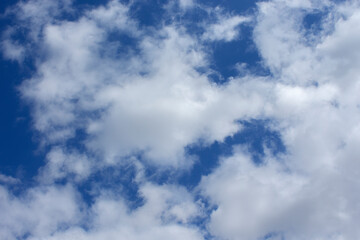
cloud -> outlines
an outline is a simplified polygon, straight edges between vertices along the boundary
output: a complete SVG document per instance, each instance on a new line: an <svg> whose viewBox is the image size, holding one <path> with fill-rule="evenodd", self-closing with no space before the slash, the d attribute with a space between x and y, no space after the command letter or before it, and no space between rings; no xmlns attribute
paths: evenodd
<svg viewBox="0 0 360 240"><path fill-rule="evenodd" d="M51 186L49 187L38 187L31 189L23 196L19 198L12 195L6 188L2 187L0 189L0 196L1 200L0 207L2 214L7 217L0 219L0 234L3 239L14 239L23 238L28 234L36 236L39 238L48 236L57 231L63 227L74 224L80 220L81 211L80 210L77 203L77 197L73 187L69 186L59 187L61 186Z"/></svg>
<svg viewBox="0 0 360 240"><path fill-rule="evenodd" d="M222 160L220 167L207 177L203 177L200 186L205 196L209 197L210 202L218 207L211 214L211 220L209 224L210 232L222 239L258 239L272 232L281 232L287 229L278 223L280 222L287 223L291 220L287 217L295 218L297 216L291 216L290 212L292 208L296 208L296 204L303 196L299 192L306 183L305 179L293 173L287 172L284 166L273 160L267 160L264 165L256 166L249 156L237 150L233 156Z"/></svg>
<svg viewBox="0 0 360 240"><path fill-rule="evenodd" d="M47 155L47 163L44 167L39 170L39 175L38 177L41 182L47 183L51 183L57 180L61 180L68 177L72 178L77 182L81 181L87 178L95 167L94 165L94 161L86 156L75 151L67 151L59 147L54 147Z"/></svg>
<svg viewBox="0 0 360 240"><path fill-rule="evenodd" d="M235 81L223 86L218 86L210 81L206 73L199 73L196 69L200 67L207 68L207 53L203 51L197 40L185 33L182 29L172 25L166 26L149 36L136 27L136 23L127 16L128 7L112 0L107 6L92 10L76 21L65 21L46 25L43 30L43 37L38 44L45 54L44 59L38 66L36 75L22 84L21 92L25 100L33 102L35 127L44 136L44 140L51 143L65 142L74 137L78 129L85 131L88 137L83 143L89 151L101 152L105 161L110 163L132 154L142 153L149 161L158 165L188 167L192 164L191 159L185 157L184 147L205 138L206 142L219 141L239 130L236 120L255 116L261 113L261 97L246 92L241 82ZM129 36L135 38L137 45L129 49L124 46L120 36L117 41L108 41L114 30L117 35L135 33ZM231 101L240 103L230 107ZM245 107L251 102L253 107Z"/></svg>
<svg viewBox="0 0 360 240"><path fill-rule="evenodd" d="M323 10L330 5L322 5L315 1L300 5L281 1L259 3L258 22L255 27L254 37L263 59L274 75L272 79L274 86L270 93L273 97L265 114L275 121L270 125L279 131L288 153L279 157L268 156L266 164L257 166L252 163L243 149L233 156L223 160L219 168L208 176L202 178L201 189L217 208L212 212L209 227L210 231L221 239L258 239L273 233L275 237L282 237L289 240L308 239L351 239L360 235L355 224L360 217L355 201L358 197L358 173L351 170L360 161L355 157L358 151L351 147L358 143L359 98L355 91L359 90L358 69L353 63L358 63L356 35L348 36L354 28L359 9L350 3L333 6L330 13ZM307 13L311 13L315 9L323 11L323 19L320 23L323 29L316 35L316 39L307 39L306 30L301 21ZM346 46L351 46L352 52L346 50ZM287 21L283 21L283 16L287 16Z"/></svg>
<svg viewBox="0 0 360 240"><path fill-rule="evenodd" d="M348 239L358 236L359 232L354 224L359 216L358 211L352 208L357 195L344 189L349 188L358 188L356 180L351 176L344 181L343 176L347 171L340 173L322 169L311 175L307 172L293 171L276 159L269 156L263 165L257 166L253 163L249 155L243 150L236 150L234 156L222 160L221 166L208 176L203 178L200 184L200 188L202 192L216 208L211 214L209 225L210 232L221 239L258 239L266 236L271 233L289 240L307 239L311 238Z"/></svg>
<svg viewBox="0 0 360 240"><path fill-rule="evenodd" d="M72 0L60 0L56 1L46 0L34 0L30 1L20 1L12 7L9 7L5 12L5 16L10 17L16 18L17 26L8 26L6 34L12 33L5 37L4 43L9 42L16 45L18 44L12 42L16 37L16 33L18 33L18 28L16 27L21 27L24 32L27 36L27 41L24 42L22 47L30 48L40 40L43 27L49 24L53 23L65 13L70 13L71 11Z"/></svg>
<svg viewBox="0 0 360 240"><path fill-rule="evenodd" d="M251 17L241 16L230 16L222 15L222 14L217 18L219 18L217 22L213 24L206 26L206 30L204 34L203 35L203 39L205 40L216 41L223 41L228 42L236 39L239 35L240 30L239 27L241 24L248 23L251 21Z"/></svg>
<svg viewBox="0 0 360 240"><path fill-rule="evenodd" d="M0 175L0 182L4 184L16 184L20 183L20 180L16 178L9 176L1 174Z"/></svg>
<svg viewBox="0 0 360 240"><path fill-rule="evenodd" d="M22 46L8 40L4 40L1 45L2 45L1 47L4 57L11 60L15 60L19 62L20 62L23 60L24 56L25 52L24 54L25 49Z"/></svg>
<svg viewBox="0 0 360 240"><path fill-rule="evenodd" d="M0 220L0 235L5 239L98 239L123 237L129 239L181 239L185 237L192 240L203 239L200 231L190 225L191 219L200 215L199 207L195 204L192 195L182 187L167 185L162 186L145 183L140 186L140 191L145 200L144 205L132 211L127 207L124 200L113 192L103 192L95 198L94 203L88 207L82 200L71 185L61 186L54 185L46 187L38 187L30 189L22 196L14 196L4 188L0 188L0 211L7 217Z"/></svg>
<svg viewBox="0 0 360 240"><path fill-rule="evenodd" d="M194 6L194 1L192 0L179 0L179 4L182 9L186 9L190 8Z"/></svg>
<svg viewBox="0 0 360 240"><path fill-rule="evenodd" d="M21 196L16 196L3 186L0 192L0 209L8 219L0 222L0 234L6 239L23 238L34 239L103 239L121 236L127 239L203 239L209 233L220 239L284 239L291 240L314 239L357 239L360 233L356 225L360 220L359 195L359 155L360 131L359 36L360 7L356 1L339 2L327 1L298 1L276 0L257 3L257 11L250 17L235 16L215 9L216 21L203 22L204 34L195 35L175 19L165 21L157 28L140 26L131 11L131 6L117 1L78 13L68 1L53 2L43 1L41 7L38 0L18 4L14 11L28 34L23 51L17 52L8 46L3 54L10 59L21 59L22 54L30 54L36 62L36 72L19 87L23 100L29 103L32 109L34 128L41 137L41 144L49 149L45 164L39 171L36 186L28 189ZM268 127L279 133L287 152L274 156L266 148L263 164L255 164L251 159L251 153L242 146L234 148L234 154L222 159L215 170L203 178L194 193L176 184L158 184L146 178L146 166L154 167L158 172L168 169L179 172L190 170L196 156L189 156L185 147L202 142L207 145L233 135L241 129L238 120L267 120ZM264 67L272 73L264 78L246 70L247 65L242 63L241 75L216 84L209 76L212 71L211 44L223 44L238 38L239 26L251 20L254 26L253 37ZM107 167L119 168L123 161L130 161L139 168L136 177L128 180L135 183L145 203L132 210L125 199L116 189L93 193L93 202L87 205L76 188L96 173ZM306 17L318 13L318 32L306 26ZM3 44L18 44L11 34L4 36ZM71 20L61 17L64 11L78 16ZM211 203L209 208L195 200L196 196ZM196 223L197 218L204 218L205 229ZM4 182L11 182L8 177L0 175ZM56 9L53 16L48 13L49 9ZM65 181L65 187L54 184Z"/></svg>

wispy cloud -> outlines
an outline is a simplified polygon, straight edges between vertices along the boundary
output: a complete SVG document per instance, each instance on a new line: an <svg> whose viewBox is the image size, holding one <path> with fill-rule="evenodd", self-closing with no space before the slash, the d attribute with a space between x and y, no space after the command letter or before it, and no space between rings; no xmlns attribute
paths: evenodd
<svg viewBox="0 0 360 240"><path fill-rule="evenodd" d="M234 40L239 36L240 32L240 25L245 23L249 23L252 19L250 17L242 16L228 16L220 15L219 19L216 23L206 26L206 31L203 35L203 39L205 40L216 41L230 41Z"/></svg>
<svg viewBox="0 0 360 240"><path fill-rule="evenodd" d="M16 184L20 183L20 180L11 176L7 176L7 175L0 174L0 182L4 184Z"/></svg>

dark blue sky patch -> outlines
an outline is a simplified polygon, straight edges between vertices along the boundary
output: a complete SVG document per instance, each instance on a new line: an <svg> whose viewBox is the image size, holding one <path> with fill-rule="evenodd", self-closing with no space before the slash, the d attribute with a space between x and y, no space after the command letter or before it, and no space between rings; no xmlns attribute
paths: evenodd
<svg viewBox="0 0 360 240"><path fill-rule="evenodd" d="M143 163L145 168L145 173L146 179L147 179L152 182L160 185L165 184L175 184L177 181L178 176L180 172L178 171L184 172L184 170L175 170L171 168L161 169L157 168L159 167L148 163L149 162L144 161Z"/></svg>
<svg viewBox="0 0 360 240"><path fill-rule="evenodd" d="M211 58L210 66L214 71L219 73L222 82L216 82L216 78L214 79L216 83L223 83L227 81L231 77L241 76L241 71L259 76L268 76L271 74L269 69L263 65L261 57L255 44L253 41L253 26L250 24L245 24L238 28L239 30L239 38L229 42L221 41L209 42L206 47L209 49ZM243 64L244 68L239 70L238 66Z"/></svg>
<svg viewBox="0 0 360 240"><path fill-rule="evenodd" d="M323 10L319 10L308 13L305 13L305 14L302 21L302 25L304 29L304 33L305 37L310 43L311 44L314 38L315 39L323 30L324 32L323 23L324 19L328 16L329 9L325 9Z"/></svg>
<svg viewBox="0 0 360 240"><path fill-rule="evenodd" d="M318 11L316 12L310 13L306 15L305 16L303 20L303 24L306 29L312 29L317 30L315 29L320 29L321 25L321 20L323 19L324 13Z"/></svg>
<svg viewBox="0 0 360 240"><path fill-rule="evenodd" d="M275 239L278 239L285 240L284 235L282 233L278 232L271 232L273 233L268 233L268 234L264 236L263 240L269 240L275 238L273 237L278 237Z"/></svg>
<svg viewBox="0 0 360 240"><path fill-rule="evenodd" d="M115 31L108 33L106 40L104 41L104 45L105 47L101 49L100 56L111 57L111 58L120 59L125 59L130 57L134 55L139 55L141 54L141 50L139 46L139 39L128 34L123 32L118 31Z"/></svg>
<svg viewBox="0 0 360 240"><path fill-rule="evenodd" d="M302 21L303 33L306 39L310 44L310 45L315 43L312 41L321 41L322 38L319 38L322 34L323 36L332 34L335 30L335 22L339 20L339 18L343 17L340 13L336 14L333 14L334 12L333 6L328 6L320 9L315 9L310 12L304 12ZM331 27L329 26L332 21L333 23ZM343 2L341 0L334 2Z"/></svg>
<svg viewBox="0 0 360 240"><path fill-rule="evenodd" d="M256 5L257 0L219 0L221 1L215 0L198 0L198 2L208 6L215 7L220 6L226 10L236 14L246 14L250 12L252 12Z"/></svg>
<svg viewBox="0 0 360 240"><path fill-rule="evenodd" d="M161 26L164 20L164 17L166 13L164 7L164 5L169 1L165 0L146 0L142 1L137 1L132 4L130 10L130 16L135 19L137 19L140 25L140 26L147 27L149 26L154 27Z"/></svg>
<svg viewBox="0 0 360 240"><path fill-rule="evenodd" d="M144 204L144 199L140 195L138 191L139 187L137 182L135 182L135 178L137 171L135 166L130 162L126 162L119 166L113 167L108 167L100 170L91 175L87 180L79 185L78 188L81 193L86 204L91 205L93 204L96 197L98 197L101 191L108 191L124 199L128 205L129 209L136 209Z"/></svg>
<svg viewBox="0 0 360 240"><path fill-rule="evenodd" d="M245 145L252 157L253 161L257 164L261 164L262 160L265 155L265 151L264 147L268 147L273 155L286 152L285 147L278 133L268 128L268 121L252 120L254 121L239 121L243 126L242 130L231 137L227 137L224 142L215 142L209 146L204 146L196 144L186 148L189 155L194 155L198 157L198 161L194 165L191 171L183 174L179 179L179 183L187 187L192 188L196 186L200 181L202 176L210 174L219 164L219 158L233 155L233 147L236 145Z"/></svg>
<svg viewBox="0 0 360 240"><path fill-rule="evenodd" d="M222 41L213 41L205 42L204 45L208 50L210 59L210 67L219 74L213 74L209 77L216 83L223 83L230 77L239 75L239 71L236 67L237 64L246 63L247 70L261 76L265 76L270 74L269 70L263 66L260 56L253 40L253 27L251 23L245 23L237 27L239 34L238 38L230 42ZM178 21L186 28L187 33L198 38L206 31L206 26L202 23L216 23L218 20L215 13L209 13L201 7L195 7L188 11L183 15L178 15L180 16ZM256 1L223 1L220 3L225 12L231 12L230 17L239 14L245 16L254 12ZM220 4L218 1L199 1L204 6L210 6L214 7Z"/></svg>
<svg viewBox="0 0 360 240"><path fill-rule="evenodd" d="M88 149L86 149L85 142L85 141L89 139L89 135L83 128L79 128L75 130L75 133L74 137L71 138L66 141L65 145L67 149L73 149L80 153L88 153Z"/></svg>
<svg viewBox="0 0 360 240"><path fill-rule="evenodd" d="M12 6L18 2L18 0L2 0L4 1L0 1L0 14L3 14L9 6Z"/></svg>
<svg viewBox="0 0 360 240"><path fill-rule="evenodd" d="M255 163L261 163L261 157L263 157L265 153L264 150L264 146L270 150L271 154L275 155L286 152L286 148L282 141L279 133L269 128L270 120L254 120L250 121L243 121L239 122L244 126L244 130L234 136L234 141L238 141L242 144L248 144L248 148L250 153L254 155L253 159Z"/></svg>
<svg viewBox="0 0 360 240"><path fill-rule="evenodd" d="M110 1L108 0L75 0L74 3L74 4L76 7L81 6L96 7L107 4Z"/></svg>
<svg viewBox="0 0 360 240"><path fill-rule="evenodd" d="M178 23L183 27L185 28L187 33L190 35L195 36L199 38L204 32L205 30L203 26L204 21L208 21L210 20L210 16L209 15L203 8L194 6L194 7L190 9L183 13L176 14L174 17L174 21Z"/></svg>
<svg viewBox="0 0 360 240"><path fill-rule="evenodd" d="M30 115L29 108L24 104L20 98L20 94L17 90L18 84L29 74L26 68L20 68L16 62L10 62L0 58L0 71L1 75L0 86L0 93L1 99L0 104L3 114L0 119L0 173L10 175L19 178L23 181L27 179L30 179L37 174L37 169L43 164L44 152L38 150L37 140L31 126L32 125Z"/></svg>

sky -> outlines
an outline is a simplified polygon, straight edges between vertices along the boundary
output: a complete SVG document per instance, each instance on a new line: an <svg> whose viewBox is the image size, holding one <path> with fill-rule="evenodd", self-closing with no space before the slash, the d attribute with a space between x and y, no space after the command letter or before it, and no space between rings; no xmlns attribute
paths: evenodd
<svg viewBox="0 0 360 240"><path fill-rule="evenodd" d="M360 3L356 0L268 0L264 1L234 0L211 1L197 0L6 0L0 2L0 164L0 238L6 240L18 239L35 240L96 240L109 239L132 240L349 240L360 239L360 93Z"/></svg>

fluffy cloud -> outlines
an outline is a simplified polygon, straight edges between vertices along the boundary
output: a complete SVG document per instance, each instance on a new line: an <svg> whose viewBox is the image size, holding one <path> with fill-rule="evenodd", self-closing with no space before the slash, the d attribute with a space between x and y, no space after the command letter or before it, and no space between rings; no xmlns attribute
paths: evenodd
<svg viewBox="0 0 360 240"><path fill-rule="evenodd" d="M91 173L94 168L94 161L85 155L79 153L75 151L66 151L59 147L54 147L47 155L47 163L44 167L40 169L38 178L42 182L47 183L51 183L57 180L61 180L68 177L72 178L76 182L86 179Z"/></svg>
<svg viewBox="0 0 360 240"><path fill-rule="evenodd" d="M208 218L207 231L220 239L285 239L289 240L322 239L346 240L359 238L360 233L355 223L360 222L359 192L360 95L359 67L360 55L360 5L355 1L338 2L328 1L298 1L276 0L257 3L257 10L251 18L234 16L215 9L217 21L198 24L206 30L199 35L189 33L181 23L174 20L152 28L141 27L130 13L132 7L113 0L105 6L86 10L72 20L61 19L61 13L75 11L67 1L45 1L37 8L39 0L19 3L13 12L29 33L27 42L16 52L11 37L14 30L10 28L3 37L4 57L21 62L24 53L36 58L36 74L22 83L19 89L24 100L31 103L35 130L41 135L42 144L50 147L45 166L41 169L37 178L39 186L28 189L21 197L14 196L5 188L1 188L0 210L9 218L0 222L0 233L6 240L21 237L32 239L98 239L123 237L127 239L203 239L206 234L194 222L197 217ZM195 201L194 194L177 185L159 184L148 181L139 171L134 180L145 203L135 209L130 209L125 200L114 191L100 191L88 207L79 197L75 186L105 167L118 167L121 162L130 159L141 168L150 165L160 171L170 168L183 171L192 167L193 157L186 154L185 147L200 140L206 144L221 141L239 131L241 127L237 120L269 119L269 127L279 132L287 151L278 156L266 152L263 164L255 164L251 159L251 153L242 147L235 148L233 155L222 159L216 169L202 180L196 189L201 198L206 198L215 210L209 209ZM212 73L209 41L227 42L237 38L240 25L250 20L254 26L253 38L264 65L272 73L265 78L244 71L242 76L229 79L224 83L215 83L207 76ZM53 183L59 180L70 181L75 185L58 186ZM319 19L307 24L306 17L317 14ZM183 8L190 7L192 1L179 1ZM71 145L71 141L77 141L82 151ZM53 17L48 14L49 9L55 9ZM10 179L0 175L5 183Z"/></svg>
<svg viewBox="0 0 360 240"><path fill-rule="evenodd" d="M250 157L237 150L234 156L227 159L222 159L221 166L208 176L203 178L200 185L204 195L209 197L210 201L218 207L212 212L209 226L210 230L214 235L223 237L225 239L257 239L263 237L272 232L282 232L285 228L281 228L280 222L285 224L289 222L290 212L300 200L302 196L299 192L303 187L306 182L302 177L290 172L286 172L285 167L273 160L267 161L264 165L256 166L252 161Z"/></svg>
<svg viewBox="0 0 360 240"><path fill-rule="evenodd" d="M286 166L274 159L268 158L263 165L256 166L248 155L238 150L234 156L223 160L221 166L209 176L203 178L200 186L203 192L217 208L211 213L209 226L210 232L222 239L258 239L272 234L274 238L283 237L290 240L309 239L350 239L359 235L356 225L359 214L358 209L352 209L358 196L358 182L353 174L344 180L344 174L349 174L351 171L337 172L322 169L311 175L307 173L292 171ZM349 191L349 187L355 191Z"/></svg>
<svg viewBox="0 0 360 240"><path fill-rule="evenodd" d="M59 186L39 187L30 189L22 196L14 196L5 188L0 188L0 211L7 217L0 220L0 234L3 239L94 239L114 238L141 239L180 239L184 238L194 240L203 239L202 234L198 229L190 225L192 219L200 215L199 205L195 204L192 195L183 188L177 186L165 185L161 186L148 183L140 184L140 192L145 201L144 205L134 210L130 210L123 199L112 192L103 192L95 198L95 202L88 208L71 185Z"/></svg>
<svg viewBox="0 0 360 240"><path fill-rule="evenodd" d="M50 187L38 187L31 189L21 197L16 197L9 193L7 189L3 187L0 188L0 197L1 201L0 206L1 211L4 217L0 219L0 234L2 238L7 240L23 238L33 235L39 238L48 236L62 228L79 222L81 214L77 199L77 195L73 187L69 186L60 187L58 186L52 186Z"/></svg>
<svg viewBox="0 0 360 240"><path fill-rule="evenodd" d="M2 41L1 46L2 51L5 58L18 61L19 62L21 62L23 60L24 56L25 52L24 54L25 49L20 45L14 42L13 42L6 39Z"/></svg>
<svg viewBox="0 0 360 240"><path fill-rule="evenodd" d="M136 27L136 23L127 17L127 6L112 0L107 6L92 10L74 22L65 21L45 25L42 33L43 37L38 44L45 54L44 60L39 63L37 75L23 83L21 89L24 98L34 103L35 128L44 135L45 141L54 143L67 141L75 136L76 130L81 129L89 135L84 143L89 150L103 153L105 161L110 162L132 154L141 153L150 161L159 165L167 165L181 167L191 166L191 161L184 157L184 147L205 138L206 142L220 141L238 131L239 127L235 120L254 117L261 114L262 97L253 92L248 92L241 81L233 81L223 86L219 86L211 82L205 73L199 73L196 68L207 66L207 55L197 41L180 28L171 25L159 30L152 36L146 36ZM133 38L138 42L136 46L122 46L121 33ZM115 41L108 41L112 34L117 34L119 39ZM246 108L251 103L253 108ZM231 105L231 101L239 104Z"/></svg>
<svg viewBox="0 0 360 240"><path fill-rule="evenodd" d="M359 187L358 171L350 170L358 165L357 150L351 146L358 144L359 102L358 94L359 88L359 71L356 66L359 62L357 54L359 47L356 34L351 34L357 21L359 9L356 4L349 2L341 6L313 1L296 4L284 1L259 2L259 14L254 36L265 62L273 72L275 85L271 92L273 99L266 113L275 121L270 125L280 132L287 151L287 155L275 157L267 156L265 164L256 166L242 150L230 158L224 159L220 167L202 180L201 189L218 208L212 213L209 228L213 234L225 239L257 239L267 236L271 239L283 238L292 240L307 239L353 239L360 235L355 223L359 221L359 210L355 201ZM309 40L307 30L302 24L304 16L316 10L322 12L322 19L319 23L323 30ZM330 8L331 12L325 12L325 8ZM288 21L282 21L285 15ZM351 51L346 51L347 47L351 47Z"/></svg>

